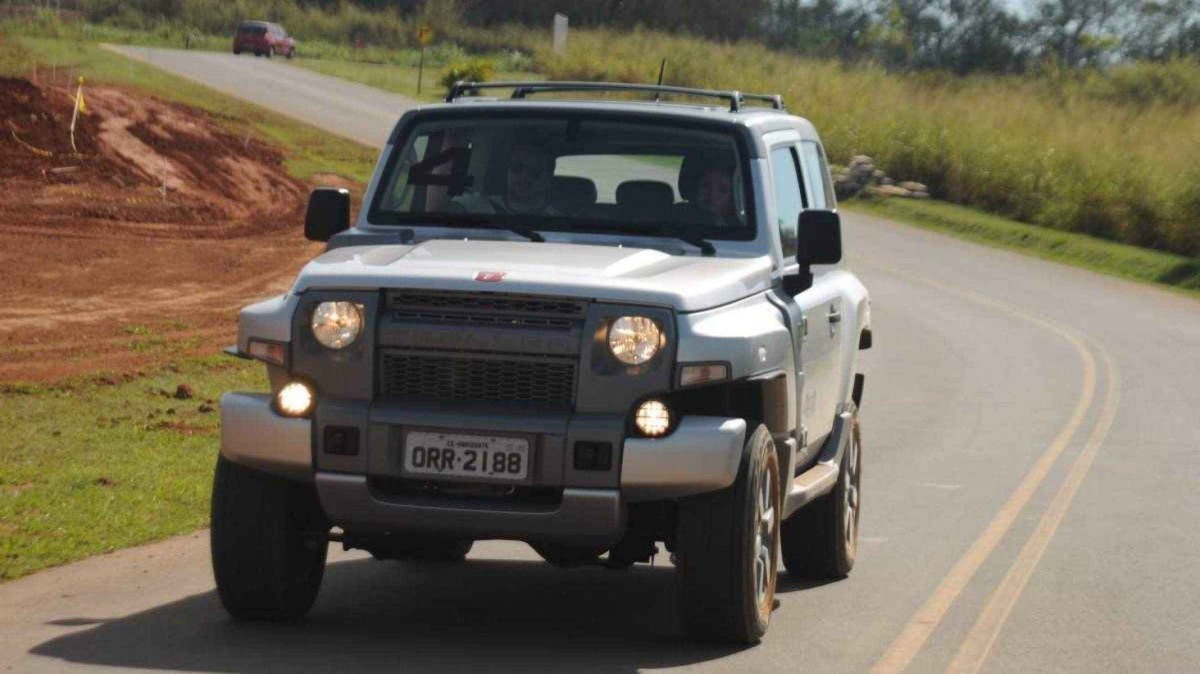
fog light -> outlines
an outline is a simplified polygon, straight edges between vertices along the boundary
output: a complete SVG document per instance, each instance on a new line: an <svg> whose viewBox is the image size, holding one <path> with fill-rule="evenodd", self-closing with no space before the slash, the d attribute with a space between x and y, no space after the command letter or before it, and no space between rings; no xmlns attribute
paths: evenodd
<svg viewBox="0 0 1200 674"><path fill-rule="evenodd" d="M311 411L314 401L314 395L312 389L302 382L294 381L283 386L276 395L276 404L279 411L287 416L301 417L306 415Z"/></svg>
<svg viewBox="0 0 1200 674"><path fill-rule="evenodd" d="M662 402L658 400L649 400L644 402L636 409L634 422L637 428L642 434L648 437L660 437L666 434L670 428L672 420L669 408Z"/></svg>

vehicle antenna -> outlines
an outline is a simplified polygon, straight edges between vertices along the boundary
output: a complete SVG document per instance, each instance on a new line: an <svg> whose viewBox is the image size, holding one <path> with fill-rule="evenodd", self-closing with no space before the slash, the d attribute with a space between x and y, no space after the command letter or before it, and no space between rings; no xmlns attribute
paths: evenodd
<svg viewBox="0 0 1200 674"><path fill-rule="evenodd" d="M661 87L663 83L667 59L664 57L661 62L660 67L660 71L658 77L657 86ZM661 92L656 92L654 100L656 103L660 101Z"/></svg>

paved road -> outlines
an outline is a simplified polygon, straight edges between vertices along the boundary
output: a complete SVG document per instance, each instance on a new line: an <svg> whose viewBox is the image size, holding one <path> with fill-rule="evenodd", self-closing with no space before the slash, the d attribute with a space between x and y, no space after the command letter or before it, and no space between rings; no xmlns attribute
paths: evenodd
<svg viewBox="0 0 1200 674"><path fill-rule="evenodd" d="M372 147L382 147L402 111L417 104L414 99L285 64L282 59L264 59L248 55L121 46L108 46L113 51L167 70L232 95L284 113L295 118Z"/></svg>
<svg viewBox="0 0 1200 674"><path fill-rule="evenodd" d="M769 635L759 647L742 650L698 646L682 641L673 623L671 573L664 560L626 572L550 569L519 543L478 544L467 564L454 568L378 563L354 554L333 554L325 586L309 621L296 626L247 626L229 622L215 601L203 534L100 557L0 586L0 665L16 671L72 669L87 666L196 671L465 670L619 670L683 668L711 671L990 671L1200 671L1200 314L1200 302L1163 292L854 214L846 218L847 257L873 292L876 348L869 353L865 424L864 514L858 567L849 580L814 586L781 578L781 601ZM216 55L140 50L152 62L222 86L270 73L271 86L247 88L239 94L268 106L310 92L314 75L279 64ZM354 101L355 114L334 111L320 124L349 136L382 137L398 110L385 98L357 99L362 87L322 79L323 100Z"/></svg>

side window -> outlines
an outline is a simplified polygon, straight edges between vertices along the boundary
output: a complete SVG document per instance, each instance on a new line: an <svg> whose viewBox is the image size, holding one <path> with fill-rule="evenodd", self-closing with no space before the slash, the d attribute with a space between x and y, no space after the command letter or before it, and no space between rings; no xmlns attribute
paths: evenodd
<svg viewBox="0 0 1200 674"><path fill-rule="evenodd" d="M804 141L801 145L801 153L805 174L808 178L812 208L833 208L835 204L835 199L824 154L819 144L813 141Z"/></svg>
<svg viewBox="0 0 1200 674"><path fill-rule="evenodd" d="M797 244L798 238L797 227L799 214L808 204L800 178L800 169L795 150L790 146L776 148L771 151L771 166L776 217L781 239L783 256L787 258L794 258L797 253Z"/></svg>

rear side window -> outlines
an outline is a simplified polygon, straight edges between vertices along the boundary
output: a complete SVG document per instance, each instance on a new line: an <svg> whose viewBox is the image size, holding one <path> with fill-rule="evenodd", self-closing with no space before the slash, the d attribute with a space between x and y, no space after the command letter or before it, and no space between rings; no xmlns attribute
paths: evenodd
<svg viewBox="0 0 1200 674"><path fill-rule="evenodd" d="M771 153L771 164L775 212L781 240L784 258L795 258L798 248L798 217L801 211L808 206L801 181L799 166L795 150L792 146L775 148Z"/></svg>

